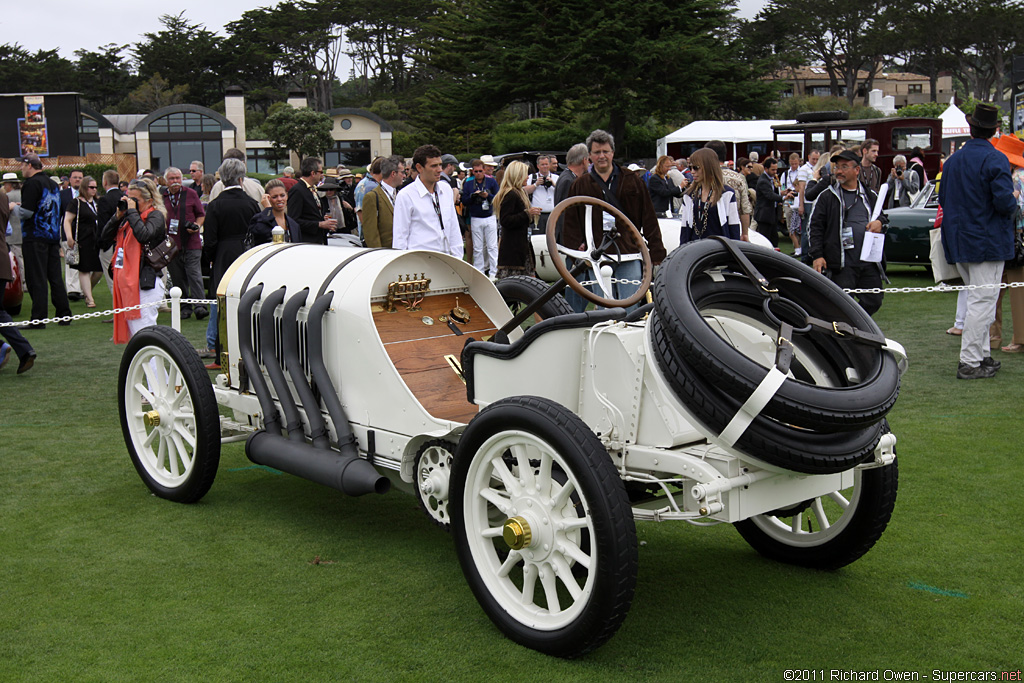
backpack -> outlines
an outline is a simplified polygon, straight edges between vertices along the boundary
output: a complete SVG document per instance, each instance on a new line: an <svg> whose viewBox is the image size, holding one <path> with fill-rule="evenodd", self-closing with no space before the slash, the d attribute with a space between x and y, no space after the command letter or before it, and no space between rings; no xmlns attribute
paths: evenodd
<svg viewBox="0 0 1024 683"><path fill-rule="evenodd" d="M45 186L33 217L35 226L34 234L36 238L52 242L60 242L61 226L60 195L55 183L51 182Z"/></svg>

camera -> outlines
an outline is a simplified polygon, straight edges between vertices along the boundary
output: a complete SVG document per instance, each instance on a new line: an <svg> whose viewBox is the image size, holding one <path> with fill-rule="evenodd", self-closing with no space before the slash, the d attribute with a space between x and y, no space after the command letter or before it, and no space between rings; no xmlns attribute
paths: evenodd
<svg viewBox="0 0 1024 683"><path fill-rule="evenodd" d="M125 212L128 208L128 204L126 199L122 197L117 204L117 210L121 212Z"/></svg>
<svg viewBox="0 0 1024 683"><path fill-rule="evenodd" d="M901 169L897 169L896 171L896 175L898 176L902 176L903 174L903 170Z"/></svg>

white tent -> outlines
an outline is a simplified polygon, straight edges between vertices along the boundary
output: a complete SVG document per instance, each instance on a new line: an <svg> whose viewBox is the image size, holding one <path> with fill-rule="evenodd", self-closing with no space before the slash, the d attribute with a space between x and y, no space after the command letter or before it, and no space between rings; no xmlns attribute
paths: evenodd
<svg viewBox="0 0 1024 683"><path fill-rule="evenodd" d="M735 144L741 143L773 140L772 125L795 124L794 120L715 121L712 119L693 122L657 141L657 152L659 156L666 154L668 143L687 142L706 142L712 140L720 140L733 145L733 159L737 158ZM803 143L803 134L787 134L779 136L778 140Z"/></svg>
<svg viewBox="0 0 1024 683"><path fill-rule="evenodd" d="M939 117L942 121L942 131L943 139L955 137L965 137L970 135L969 125L966 119L966 115L956 106L951 97L950 105Z"/></svg>

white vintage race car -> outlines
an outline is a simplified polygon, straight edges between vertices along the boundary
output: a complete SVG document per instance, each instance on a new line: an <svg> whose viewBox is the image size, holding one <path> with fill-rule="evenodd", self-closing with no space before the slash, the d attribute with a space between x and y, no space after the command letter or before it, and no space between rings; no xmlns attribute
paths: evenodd
<svg viewBox="0 0 1024 683"><path fill-rule="evenodd" d="M169 327L149 327L129 341L119 371L120 418L127 448L142 481L158 496L183 503L198 501L213 484L223 441L244 439L250 460L356 495L387 492L392 482L415 493L430 519L453 532L463 573L482 607L502 633L524 645L562 658L583 655L613 636L626 616L633 596L638 560L635 520L733 524L758 553L805 567L836 568L854 561L872 547L889 521L898 489L894 441L884 417L895 401L906 356L841 289L790 258L760 247L708 239L677 250L661 265L649 303L628 314L621 306L568 315L566 303L538 279L514 278L494 283L466 262L433 252L270 244L251 249L232 265L218 289L223 369L213 384L189 341ZM559 270L582 295L602 304L636 304L650 286L652 269L646 256L642 288L628 301L609 301L610 268L603 266L605 244L571 254L599 280L596 294L579 285L559 260ZM600 200L577 198L561 204L596 203Z"/></svg>

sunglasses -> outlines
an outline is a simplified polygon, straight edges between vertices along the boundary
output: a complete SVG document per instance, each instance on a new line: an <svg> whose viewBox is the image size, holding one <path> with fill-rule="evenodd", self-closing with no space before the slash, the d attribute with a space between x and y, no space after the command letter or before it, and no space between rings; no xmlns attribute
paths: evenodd
<svg viewBox="0 0 1024 683"><path fill-rule="evenodd" d="M86 189L97 189L97 185L91 185Z"/></svg>
<svg viewBox="0 0 1024 683"><path fill-rule="evenodd" d="M702 167L694 165L689 167L691 168L690 169L694 171L700 171Z"/></svg>

